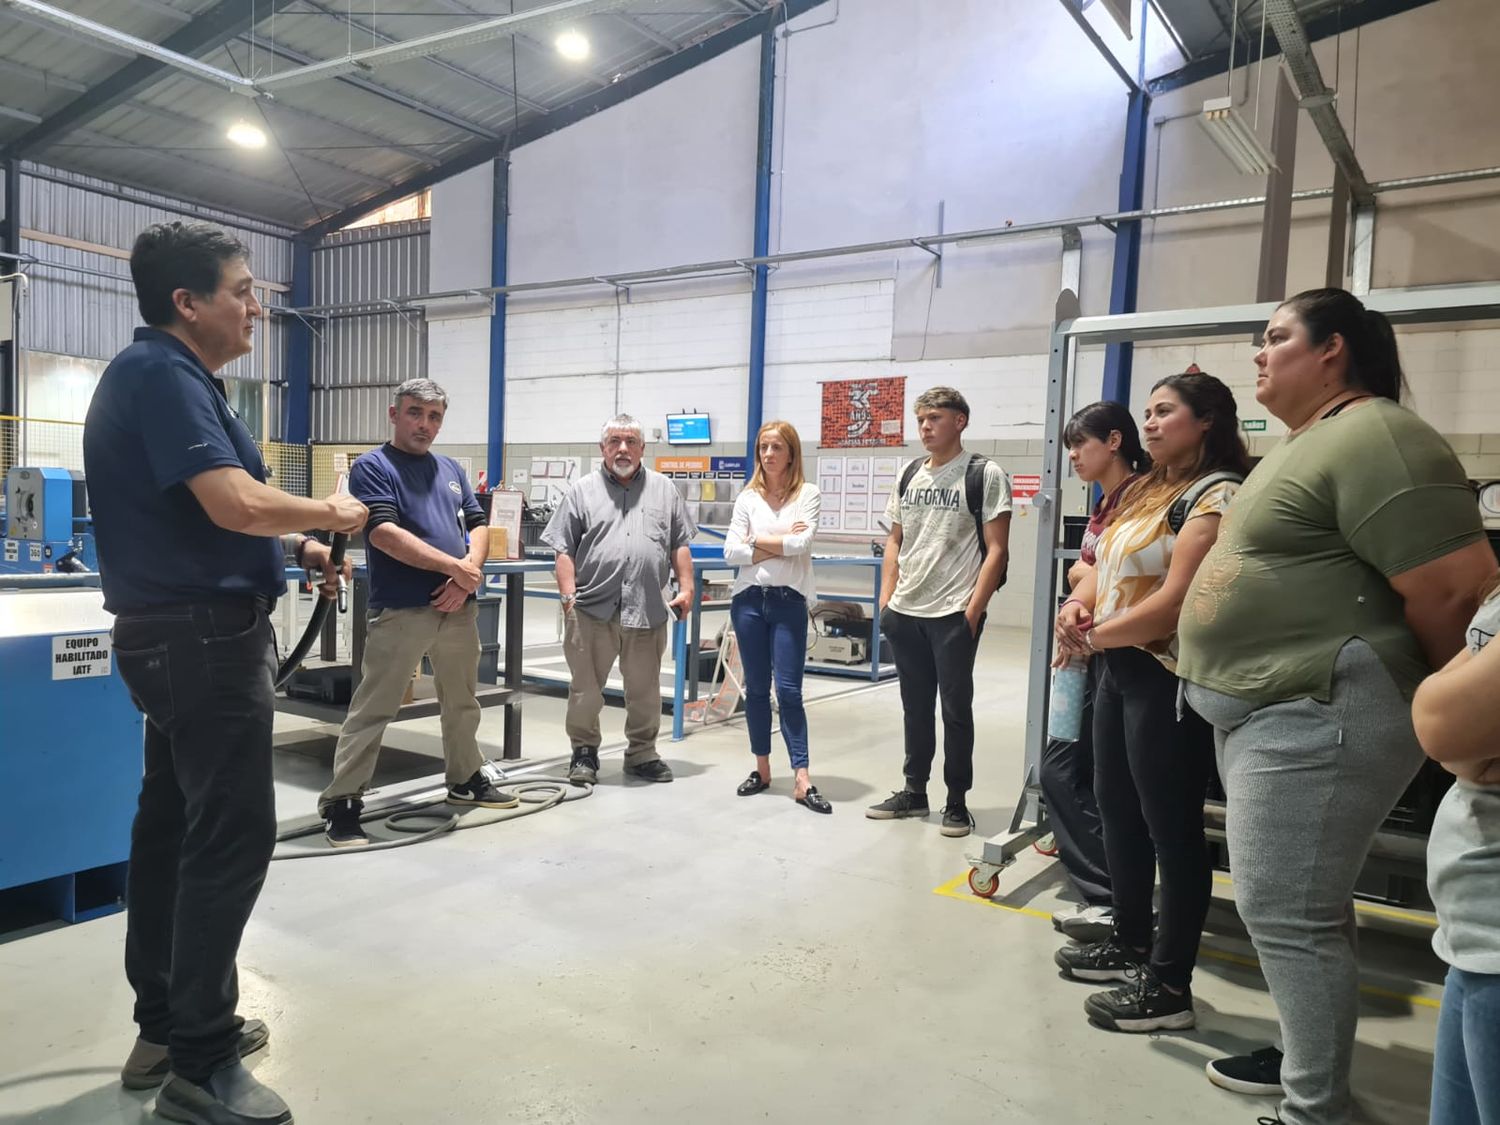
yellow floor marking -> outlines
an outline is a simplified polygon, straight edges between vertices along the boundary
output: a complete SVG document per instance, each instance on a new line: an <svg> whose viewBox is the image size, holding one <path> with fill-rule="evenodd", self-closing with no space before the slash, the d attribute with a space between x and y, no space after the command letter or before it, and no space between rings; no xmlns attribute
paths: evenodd
<svg viewBox="0 0 1500 1125"><path fill-rule="evenodd" d="M935 888L932 893L944 897L1027 916L1051 920L1050 912L1027 907L1020 907L981 898L969 891L967 871ZM1426 996L1405 994L1371 985L1360 984L1360 991L1369 995L1408 1003L1416 1006L1436 1009L1440 1008L1440 1001ZM1259 962L1256 958L1202 946L1200 956L1246 968L1259 969ZM1216 881L1228 883L1228 878L1215 876ZM1412 920L1423 921L1420 915L1412 915Z"/></svg>

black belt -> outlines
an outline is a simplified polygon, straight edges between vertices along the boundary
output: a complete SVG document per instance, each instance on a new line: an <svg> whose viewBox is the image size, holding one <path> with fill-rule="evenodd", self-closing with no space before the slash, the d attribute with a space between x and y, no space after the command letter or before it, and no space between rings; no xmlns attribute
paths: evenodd
<svg viewBox="0 0 1500 1125"><path fill-rule="evenodd" d="M192 599L177 603L160 604L122 609L116 612L117 617L141 616L188 617L197 609L218 609L260 612L269 615L275 608L277 599L264 595L244 595L224 594Z"/></svg>

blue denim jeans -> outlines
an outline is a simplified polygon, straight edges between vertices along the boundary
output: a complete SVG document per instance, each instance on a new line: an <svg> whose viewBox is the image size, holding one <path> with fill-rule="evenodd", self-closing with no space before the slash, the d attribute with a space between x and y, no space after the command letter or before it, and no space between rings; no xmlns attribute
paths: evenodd
<svg viewBox="0 0 1500 1125"><path fill-rule="evenodd" d="M1436 1041L1430 1125L1497 1125L1500 1121L1500 975L1471 973L1450 967L1443 996Z"/></svg>
<svg viewBox="0 0 1500 1125"><path fill-rule="evenodd" d="M766 757L771 752L771 720L770 689L773 673L780 708L781 728L793 769L808 767L807 723L802 696L802 686L809 618L806 600L798 590L781 586L752 586L732 598L731 617L742 661L746 698L746 715L753 754Z"/></svg>

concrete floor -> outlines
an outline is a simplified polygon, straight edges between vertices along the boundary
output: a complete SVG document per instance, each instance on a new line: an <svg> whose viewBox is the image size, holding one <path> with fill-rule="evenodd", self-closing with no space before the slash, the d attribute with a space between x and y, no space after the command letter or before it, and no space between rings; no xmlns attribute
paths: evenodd
<svg viewBox="0 0 1500 1125"><path fill-rule="evenodd" d="M809 708L814 779L837 809L821 818L792 803L784 756L775 757L776 789L746 800L732 793L751 765L740 720L661 746L679 778L673 785L621 784L616 740L595 796L510 824L479 828L399 851L274 865L241 951L242 1013L271 1023L271 1048L253 1059L255 1073L287 1097L302 1125L581 1122L1252 1122L1275 1105L1215 1090L1201 1073L1207 1058L1269 1042L1275 1017L1222 882L1196 984L1200 1028L1145 1038L1093 1029L1081 1009L1091 987L1061 980L1051 958L1060 940L1044 917L1066 896L1058 866L1031 852L1002 876L1002 898L989 905L966 892L967 853L1007 826L1018 783L1024 700L1024 636L995 629L981 645L975 811L981 835L954 842L928 822L871 823L861 810L900 782L901 716L897 686L844 682ZM74 1125L151 1120L151 1097L122 1091L115 1076L134 1035L120 962L125 919L118 917L0 940L0 1122ZM1424 1122L1440 968L1425 946L1428 928L1395 910L1364 912L1367 983L1355 1074L1362 1121ZM283 822L305 819L332 757L329 729L282 719L277 782ZM436 722L393 727L381 782L387 795L423 788L436 769ZM526 769L544 772L566 758L559 698L536 698L525 705ZM606 711L606 740L617 739L623 712ZM497 741L501 716L491 712L481 734Z"/></svg>

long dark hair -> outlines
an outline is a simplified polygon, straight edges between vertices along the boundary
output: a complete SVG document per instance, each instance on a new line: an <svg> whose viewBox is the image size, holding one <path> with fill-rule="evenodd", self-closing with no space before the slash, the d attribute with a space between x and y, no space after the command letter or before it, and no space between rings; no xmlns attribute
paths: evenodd
<svg viewBox="0 0 1500 1125"><path fill-rule="evenodd" d="M1209 422L1196 463L1189 469L1185 479L1171 480L1167 466L1158 464L1123 496L1120 508L1121 517L1130 508L1148 502L1159 502L1179 493L1194 480L1213 472L1232 471L1243 477L1249 473L1249 455L1240 431L1236 402L1231 391L1222 381L1206 373L1191 372L1164 377L1152 387L1152 393L1163 387L1172 389L1198 420Z"/></svg>
<svg viewBox="0 0 1500 1125"><path fill-rule="evenodd" d="M1304 291L1289 299L1281 306L1294 312L1306 327L1311 345L1320 346L1336 333L1343 339L1348 356L1347 380L1350 386L1399 403L1406 385L1396 340L1390 321L1380 312L1366 308L1359 299L1342 289L1326 288Z"/></svg>
<svg viewBox="0 0 1500 1125"><path fill-rule="evenodd" d="M1142 473L1150 470L1153 462L1142 446L1136 423L1127 407L1115 401L1100 401L1081 408L1068 420L1063 433L1064 446L1070 448L1092 437L1106 444L1112 433L1118 432L1122 438L1118 453L1132 473Z"/></svg>

